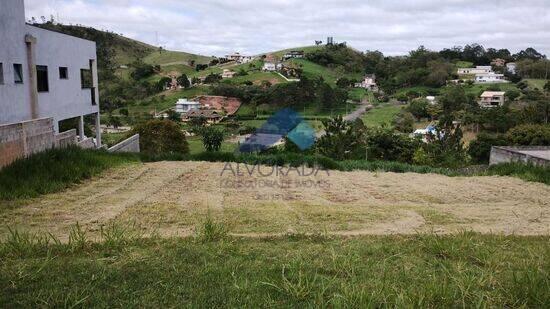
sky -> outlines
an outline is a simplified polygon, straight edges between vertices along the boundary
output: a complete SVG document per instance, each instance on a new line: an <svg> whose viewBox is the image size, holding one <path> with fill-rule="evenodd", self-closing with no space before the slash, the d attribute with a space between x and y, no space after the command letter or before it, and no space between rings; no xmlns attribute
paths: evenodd
<svg viewBox="0 0 550 309"><path fill-rule="evenodd" d="M122 34L127 37L169 49L208 55L222 56L236 51L252 55L283 49L311 45L317 40L326 41L327 36L332 36L336 42L344 42L361 51L378 50L390 55L405 54L421 45L433 50L473 43L479 43L486 47L509 48L513 53L531 46L550 57L550 0L343 0L25 0L27 18L52 15L62 23L86 25Z"/></svg>

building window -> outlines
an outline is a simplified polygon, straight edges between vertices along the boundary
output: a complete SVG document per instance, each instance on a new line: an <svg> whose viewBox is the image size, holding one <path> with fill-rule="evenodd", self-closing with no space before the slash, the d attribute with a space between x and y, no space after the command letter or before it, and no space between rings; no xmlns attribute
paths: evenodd
<svg viewBox="0 0 550 309"><path fill-rule="evenodd" d="M0 85L4 84L4 78L3 67L3 63L0 63Z"/></svg>
<svg viewBox="0 0 550 309"><path fill-rule="evenodd" d="M62 79L68 79L68 68L66 67L59 67L59 78Z"/></svg>
<svg viewBox="0 0 550 309"><path fill-rule="evenodd" d="M46 66L36 66L37 76L37 91L40 92L48 92L49 90L48 75L48 67Z"/></svg>
<svg viewBox="0 0 550 309"><path fill-rule="evenodd" d="M93 84L92 71L88 69L81 69L81 85L82 89L89 89L93 87Z"/></svg>
<svg viewBox="0 0 550 309"><path fill-rule="evenodd" d="M22 64L13 64L14 72L14 82L17 84L22 84L23 82L23 73Z"/></svg>

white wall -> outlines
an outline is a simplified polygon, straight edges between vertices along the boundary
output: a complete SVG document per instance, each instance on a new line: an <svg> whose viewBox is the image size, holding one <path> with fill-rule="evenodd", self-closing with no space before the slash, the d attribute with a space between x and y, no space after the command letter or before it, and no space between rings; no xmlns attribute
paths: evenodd
<svg viewBox="0 0 550 309"><path fill-rule="evenodd" d="M96 88L96 99L97 105L92 105L91 90L81 88L80 69L90 69L90 60L97 62L95 42L85 40L51 31L46 30L25 24L23 0L0 0L0 62L3 63L5 84L0 86L0 124L19 122L31 119L29 76L26 49L25 36L29 34L36 38L35 52L36 56L35 65L44 65L48 67L49 92L38 92L38 118L53 117L56 130L59 121L70 118L99 112L99 96ZM13 76L13 63L23 63L24 84L15 84ZM65 80L59 79L59 67L67 67L69 79ZM94 69L94 84L97 88L97 69Z"/></svg>
<svg viewBox="0 0 550 309"><path fill-rule="evenodd" d="M29 73L27 67L26 49L24 37L26 27L24 17L24 6L22 0L0 0L0 61L3 65L4 75L4 84L0 86L0 124L12 123L31 119L29 83ZM15 84L14 80L13 63L23 64L23 84Z"/></svg>

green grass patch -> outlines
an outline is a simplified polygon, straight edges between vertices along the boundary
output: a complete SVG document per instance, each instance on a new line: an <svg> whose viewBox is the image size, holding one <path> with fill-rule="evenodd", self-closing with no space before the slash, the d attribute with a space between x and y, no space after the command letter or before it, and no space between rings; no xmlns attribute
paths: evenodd
<svg viewBox="0 0 550 309"><path fill-rule="evenodd" d="M541 79L526 79L523 81L526 81L530 88L534 89L537 88L540 90L543 90L544 88L544 87L549 80Z"/></svg>
<svg viewBox="0 0 550 309"><path fill-rule="evenodd" d="M144 58L144 62L150 64L154 65L173 64L188 64L188 62L192 60L199 65L199 63L206 64L210 62L213 58L184 52L174 51L167 51L165 50L161 53L158 51L153 52Z"/></svg>
<svg viewBox="0 0 550 309"><path fill-rule="evenodd" d="M139 238L121 228L111 227L105 230L100 241L93 243L88 240L85 233L76 228L70 243L56 244L47 237L36 237L15 233L0 246L0 307L204 307L359 308L471 308L544 308L550 303L550 249L548 237L486 236L470 233L447 236L426 235L408 236L376 236L345 239L319 235L290 234L283 237L268 239L240 239L227 237L223 222L204 222L195 238L179 239Z"/></svg>
<svg viewBox="0 0 550 309"><path fill-rule="evenodd" d="M104 151L90 150L84 150L77 147L71 147L64 149L55 149L30 156L29 158L21 159L6 167L0 170L0 200L12 200L37 197L41 195L61 191L72 185L97 175L107 169L127 163L140 161L136 155L126 154L112 154Z"/></svg>
<svg viewBox="0 0 550 309"><path fill-rule="evenodd" d="M464 90L465 88L466 93L476 95L474 96L479 96L483 91L487 91L489 88L493 88L498 89L505 92L512 90L519 90L515 84L511 83L490 83L488 84L475 84L470 86L468 85L464 85Z"/></svg>
<svg viewBox="0 0 550 309"><path fill-rule="evenodd" d="M517 177L526 181L534 182L538 182L550 185L550 168L546 167L539 167L531 165L527 165L518 163L509 163L505 164L501 164L490 167L487 173L488 175L492 175L507 176Z"/></svg>
<svg viewBox="0 0 550 309"><path fill-rule="evenodd" d="M384 124L391 125L393 120L399 113L403 107L395 105L388 104L379 105L379 106L367 112L362 118L362 119L366 126L375 127L381 126Z"/></svg>

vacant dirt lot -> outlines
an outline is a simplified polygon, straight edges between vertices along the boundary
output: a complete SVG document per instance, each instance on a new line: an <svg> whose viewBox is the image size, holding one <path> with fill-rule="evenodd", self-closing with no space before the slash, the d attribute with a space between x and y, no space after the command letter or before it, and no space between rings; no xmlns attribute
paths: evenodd
<svg viewBox="0 0 550 309"><path fill-rule="evenodd" d="M432 175L356 172L348 173L331 171L329 176L325 171L311 176L300 176L296 170L284 175L271 175L271 168L255 169L250 176L244 165L240 165L241 176L236 175L223 163L171 162L155 163L129 166L111 171L98 178L61 193L49 195L39 199L12 203L0 202L0 237L5 236L9 228L51 233L64 240L77 222L91 234L98 234L102 226L115 223L131 226L146 234L157 233L164 236L188 236L208 216L225 223L232 234L252 237L257 236L282 234L290 232L325 233L340 235L389 234L397 233L406 234L422 232L450 233L465 230L471 230L483 233L496 233L526 235L550 235L550 186L504 177L451 177ZM232 164L233 171L237 174L237 164Z"/></svg>

